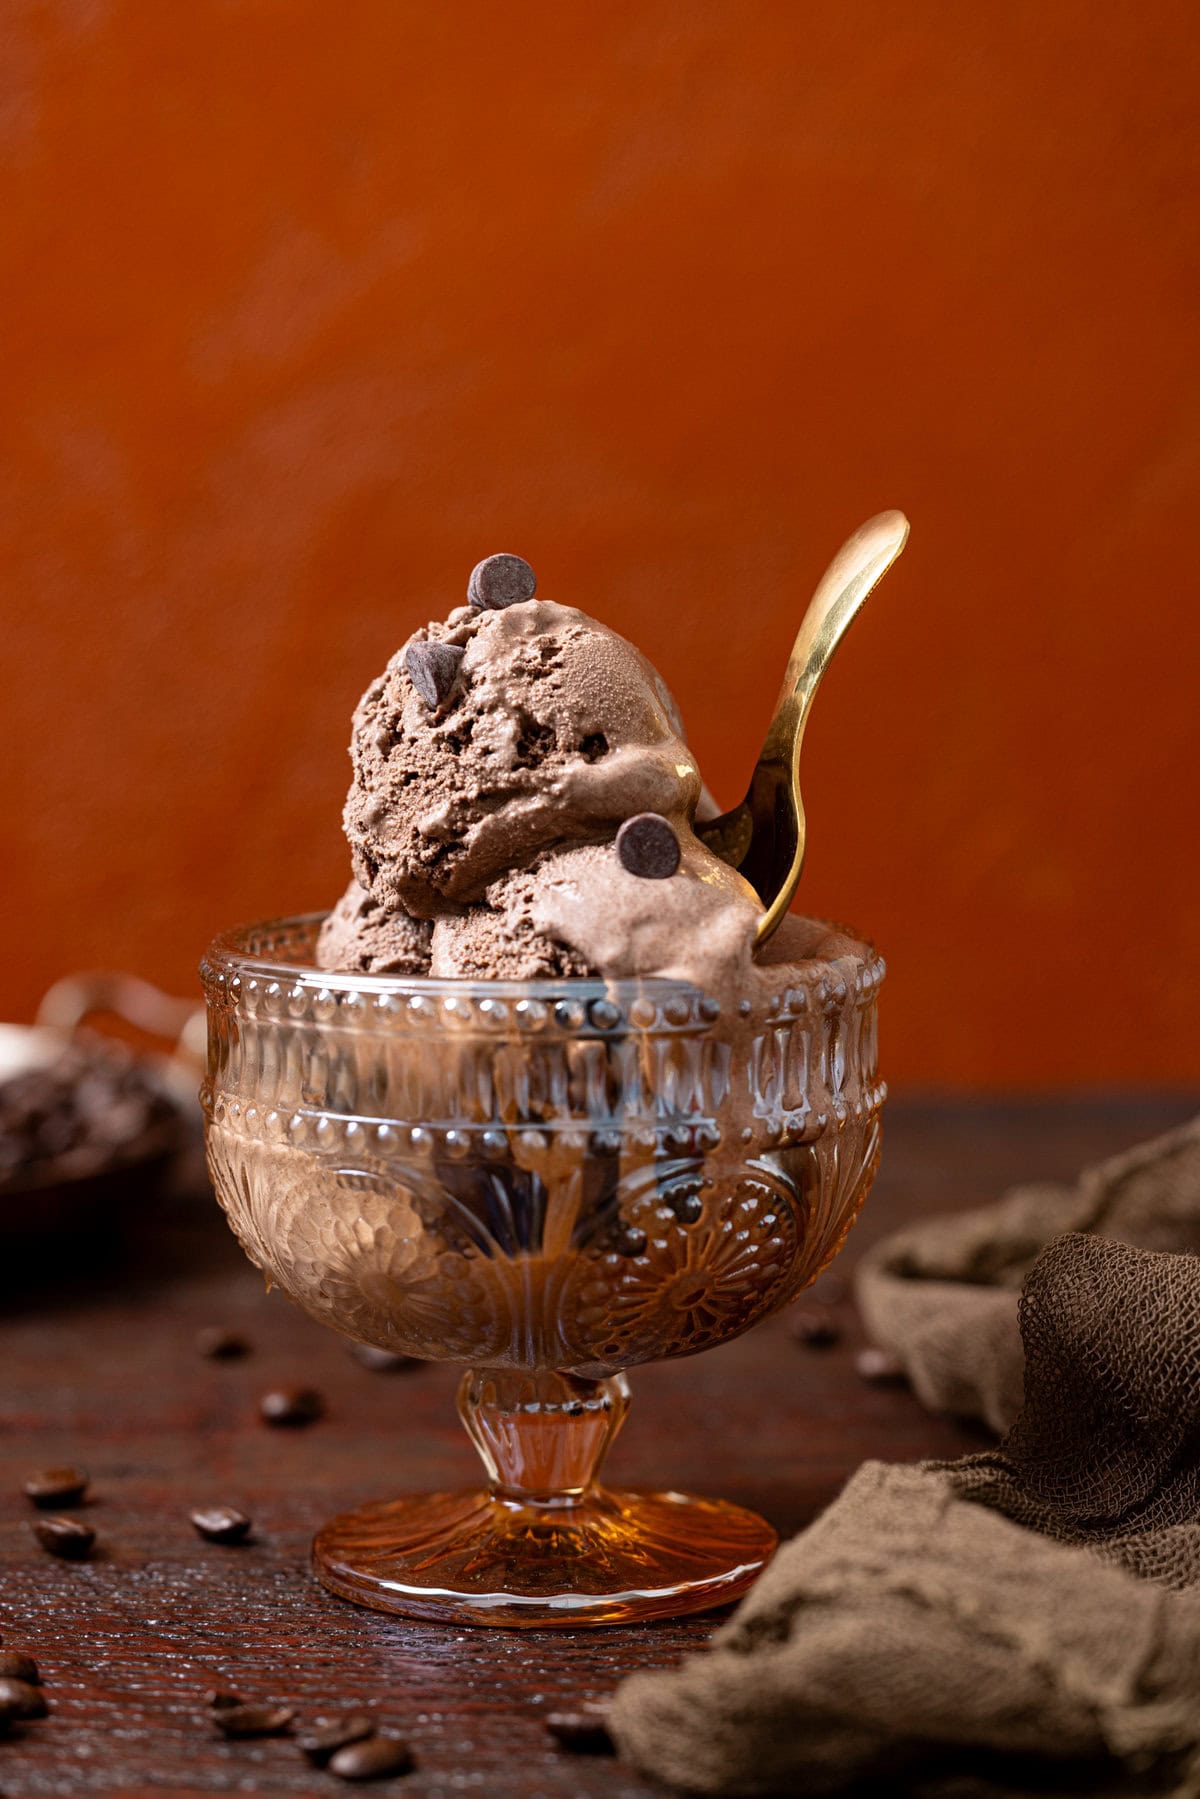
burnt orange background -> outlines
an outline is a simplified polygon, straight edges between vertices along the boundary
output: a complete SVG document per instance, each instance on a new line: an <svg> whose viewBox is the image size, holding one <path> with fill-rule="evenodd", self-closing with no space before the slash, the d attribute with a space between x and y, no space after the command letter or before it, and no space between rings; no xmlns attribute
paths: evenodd
<svg viewBox="0 0 1200 1799"><path fill-rule="evenodd" d="M726 803L742 790L798 618L824 563L859 520L889 504L911 515L911 546L844 646L815 711L804 762L811 839L805 905L853 920L887 951L885 1060L899 1080L980 1086L1192 1080L1200 951L1197 826L1197 21L1192 4L703 4L452 4L61 0L0 11L4 659L5 1014L28 1017L49 980L81 965L125 966L184 992L211 931L242 918L330 902L347 873L339 829L348 716L357 695L415 624L457 602L475 559L503 547L532 560L544 595L580 604L638 640L675 686L712 785Z"/></svg>

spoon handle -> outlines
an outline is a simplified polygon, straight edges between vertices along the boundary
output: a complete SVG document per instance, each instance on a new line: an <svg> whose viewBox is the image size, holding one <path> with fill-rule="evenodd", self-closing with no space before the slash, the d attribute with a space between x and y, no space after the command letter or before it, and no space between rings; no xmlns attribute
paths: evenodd
<svg viewBox="0 0 1200 1799"><path fill-rule="evenodd" d="M807 608L793 646L763 750L764 756L790 754L794 765L811 704L820 681L840 641L872 590L903 549L909 532L908 521L900 511L890 510L871 518L847 540L826 570Z"/></svg>
<svg viewBox="0 0 1200 1799"><path fill-rule="evenodd" d="M802 871L805 852L805 824L798 774L800 748L811 705L821 679L843 635L873 589L903 549L910 528L903 513L890 509L868 520L843 545L819 583L797 633L776 706L747 797L755 822L755 835L773 866L751 871L752 852L742 870L761 893L773 896L756 932L756 944L764 943L773 933L788 910ZM794 811L794 830L779 830L787 811Z"/></svg>

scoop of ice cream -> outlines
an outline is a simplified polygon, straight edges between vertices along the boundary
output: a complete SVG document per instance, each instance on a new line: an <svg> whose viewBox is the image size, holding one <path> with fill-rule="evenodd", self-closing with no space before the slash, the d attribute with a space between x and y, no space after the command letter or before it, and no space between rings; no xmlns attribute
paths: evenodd
<svg viewBox="0 0 1200 1799"><path fill-rule="evenodd" d="M530 599L495 610L461 608L412 637L366 694L355 713L352 747L354 777L343 817L358 881L381 905L427 919L482 899L492 882L559 844L607 841L626 818L643 811L661 814L682 831L693 816L702 785L669 692L652 665L625 639L573 608Z"/></svg>
<svg viewBox="0 0 1200 1799"><path fill-rule="evenodd" d="M584 845L548 854L515 883L521 895L520 910L538 940L564 945L582 967L611 978L654 975L687 979L699 985L711 985L716 971L733 980L748 972L761 904L744 879L708 852L688 830L681 833L679 866L669 877L638 875L623 863L612 843ZM512 912L513 877L489 890L489 899L506 919ZM435 926L435 944L443 925Z"/></svg>
<svg viewBox="0 0 1200 1799"><path fill-rule="evenodd" d="M471 604L413 634L356 710L351 751L355 775L343 814L357 880L321 929L318 964L348 970L483 979L511 979L672 975L729 990L749 977L760 901L744 880L705 848L691 830L703 789L674 701L655 668L622 637L575 609L535 599L533 571L517 556L487 558L470 576Z"/></svg>

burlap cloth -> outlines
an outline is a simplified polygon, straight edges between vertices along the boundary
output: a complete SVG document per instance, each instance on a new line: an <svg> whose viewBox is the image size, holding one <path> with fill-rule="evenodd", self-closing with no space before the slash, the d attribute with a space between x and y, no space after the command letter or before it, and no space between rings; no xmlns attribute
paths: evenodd
<svg viewBox="0 0 1200 1799"><path fill-rule="evenodd" d="M813 1527L785 1546L709 1650L675 1670L633 1676L617 1691L610 1723L622 1755L673 1787L704 1794L904 1793L941 1798L1038 1793L1200 1795L1200 1216L1200 1121L1085 1173L1074 1187L1022 1187L993 1207L912 1227L874 1249L860 1270L859 1299L870 1334L903 1360L918 1394L931 1407L976 1414L1009 1433L994 1451L906 1468L868 1462Z"/></svg>

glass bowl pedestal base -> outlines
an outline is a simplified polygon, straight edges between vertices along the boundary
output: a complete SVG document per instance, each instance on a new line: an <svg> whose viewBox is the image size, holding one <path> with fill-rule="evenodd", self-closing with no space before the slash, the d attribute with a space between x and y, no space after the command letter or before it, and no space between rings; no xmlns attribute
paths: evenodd
<svg viewBox="0 0 1200 1799"><path fill-rule="evenodd" d="M624 1375L591 1381L562 1374L497 1372L465 1374L459 1390L459 1410L489 1474L488 1487L472 1492L413 1496L372 1504L337 1517L319 1532L313 1546L313 1570L329 1590L375 1609L428 1619L493 1626L573 1627L626 1622L702 1610L737 1599L758 1576L776 1545L776 1533L761 1517L732 1504L676 1494L611 1491L597 1484L596 1473L628 1410L629 1390Z"/></svg>

